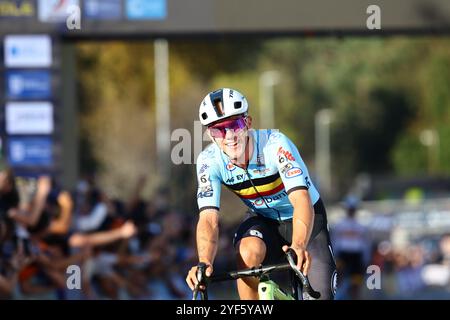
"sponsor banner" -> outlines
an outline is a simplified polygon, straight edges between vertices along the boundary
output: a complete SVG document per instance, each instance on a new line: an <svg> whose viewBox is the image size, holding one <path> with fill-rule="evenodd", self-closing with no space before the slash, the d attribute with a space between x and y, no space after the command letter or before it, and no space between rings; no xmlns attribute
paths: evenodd
<svg viewBox="0 0 450 320"><path fill-rule="evenodd" d="M53 22L51 23L60 22L65 22L70 15L69 10L71 6L79 6L79 0L38 0L38 17L41 22Z"/></svg>
<svg viewBox="0 0 450 320"><path fill-rule="evenodd" d="M8 71L6 74L6 94L8 99L49 99L51 96L51 74L47 71Z"/></svg>
<svg viewBox="0 0 450 320"><path fill-rule="evenodd" d="M35 6L34 1L30 0L0 0L0 18L30 18L34 17L35 13Z"/></svg>
<svg viewBox="0 0 450 320"><path fill-rule="evenodd" d="M8 134L52 134L54 126L53 113L53 105L49 102L9 102L6 106L6 130Z"/></svg>
<svg viewBox="0 0 450 320"><path fill-rule="evenodd" d="M167 14L167 9L166 0L126 0L126 14L128 19L133 20L161 20L166 18Z"/></svg>
<svg viewBox="0 0 450 320"><path fill-rule="evenodd" d="M47 35L9 35L5 37L4 44L4 51L5 67L50 67L52 63L52 47L51 38Z"/></svg>
<svg viewBox="0 0 450 320"><path fill-rule="evenodd" d="M14 167L17 166L50 166L53 164L52 147L52 142L51 138L45 137L27 137L19 138L13 137L15 138L9 138L7 155L9 164Z"/></svg>
<svg viewBox="0 0 450 320"><path fill-rule="evenodd" d="M85 17L89 19L102 20L117 20L121 18L122 13L122 9L121 0L85 0L84 5L84 13Z"/></svg>

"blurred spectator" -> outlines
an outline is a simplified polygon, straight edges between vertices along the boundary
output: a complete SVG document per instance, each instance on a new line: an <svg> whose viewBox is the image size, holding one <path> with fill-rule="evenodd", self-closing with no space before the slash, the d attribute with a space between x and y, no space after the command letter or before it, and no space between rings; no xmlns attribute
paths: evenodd
<svg viewBox="0 0 450 320"><path fill-rule="evenodd" d="M439 247L441 252L442 258L442 264L447 266L450 267L450 234L446 234L445 236L444 234L439 242Z"/></svg>
<svg viewBox="0 0 450 320"><path fill-rule="evenodd" d="M333 247L336 259L337 265L339 284L338 296L345 298L356 299L360 298L361 287L370 258L371 243L368 237L368 232L367 228L358 222L356 218L359 202L357 198L350 196L345 200L344 205L346 212L346 217L335 225L331 232Z"/></svg>
<svg viewBox="0 0 450 320"><path fill-rule="evenodd" d="M26 259L23 246L18 247L19 242L15 241L15 223L10 217L10 212L17 209L19 205L19 195L12 170L8 168L1 161L0 166L0 299L7 299L11 298L18 280L18 274L21 267L27 262Z"/></svg>
<svg viewBox="0 0 450 320"><path fill-rule="evenodd" d="M444 288L449 288L450 282L450 234L446 234L441 237L438 243L440 251L440 261L431 261L431 263L423 266L422 277L425 284L429 286Z"/></svg>
<svg viewBox="0 0 450 320"><path fill-rule="evenodd" d="M395 256L396 273L398 286L398 292L401 296L406 294L412 296L418 291L423 288L424 284L422 280L422 269L424 261L423 260L423 252L420 246L411 246L402 252L397 252Z"/></svg>
<svg viewBox="0 0 450 320"><path fill-rule="evenodd" d="M76 218L75 223L75 229L81 232L87 232L96 230L100 229L102 223L106 220L108 213L108 207L102 194L99 189L91 189L87 192L87 196L84 199L84 203L81 203L81 208L79 214Z"/></svg>

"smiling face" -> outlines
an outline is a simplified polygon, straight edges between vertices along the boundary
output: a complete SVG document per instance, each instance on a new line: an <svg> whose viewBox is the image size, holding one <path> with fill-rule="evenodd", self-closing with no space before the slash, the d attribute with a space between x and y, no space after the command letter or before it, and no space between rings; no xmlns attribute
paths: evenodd
<svg viewBox="0 0 450 320"><path fill-rule="evenodd" d="M208 127L208 131L210 136L224 153L228 155L233 162L245 163L245 153L248 140L248 130L251 126L251 117L235 116Z"/></svg>

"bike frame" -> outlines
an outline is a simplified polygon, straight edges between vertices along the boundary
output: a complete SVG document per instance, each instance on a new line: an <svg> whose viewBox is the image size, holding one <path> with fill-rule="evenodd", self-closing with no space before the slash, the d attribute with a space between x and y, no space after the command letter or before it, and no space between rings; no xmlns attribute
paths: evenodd
<svg viewBox="0 0 450 320"><path fill-rule="evenodd" d="M293 296L284 292L274 281L270 280L265 280L267 281L261 281L258 286L258 292L259 300L295 300Z"/></svg>

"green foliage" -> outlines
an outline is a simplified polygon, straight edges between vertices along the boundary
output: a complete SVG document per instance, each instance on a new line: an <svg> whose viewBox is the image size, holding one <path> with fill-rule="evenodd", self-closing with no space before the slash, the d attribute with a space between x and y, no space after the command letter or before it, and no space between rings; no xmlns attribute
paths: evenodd
<svg viewBox="0 0 450 320"><path fill-rule="evenodd" d="M449 149L450 143L450 127L447 123L443 124L438 127L437 130L439 138L438 145L438 162L439 168L438 173L444 174L450 176L450 147Z"/></svg>
<svg viewBox="0 0 450 320"><path fill-rule="evenodd" d="M394 164L394 169L397 174L403 176L418 176L426 174L427 168L427 151L425 147L421 144L419 140L418 135L404 133L398 140L396 144L395 148L392 149L391 154Z"/></svg>

